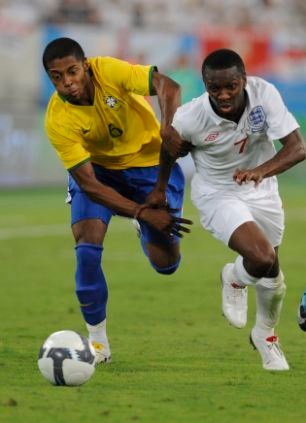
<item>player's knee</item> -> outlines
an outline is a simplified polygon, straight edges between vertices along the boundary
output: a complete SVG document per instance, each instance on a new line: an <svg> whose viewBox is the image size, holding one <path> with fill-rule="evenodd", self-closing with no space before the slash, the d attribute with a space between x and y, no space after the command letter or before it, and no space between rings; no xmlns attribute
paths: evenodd
<svg viewBox="0 0 306 423"><path fill-rule="evenodd" d="M178 268L180 263L181 257L179 257L179 259L173 264L166 266L158 266L154 263L151 260L151 264L154 269L159 273L161 274L168 275L173 274Z"/></svg>
<svg viewBox="0 0 306 423"><path fill-rule="evenodd" d="M269 272L275 263L276 258L276 254L275 251L272 246L264 249L258 249L253 255L253 260L254 264L261 274L262 272L262 276L264 276L269 273Z"/></svg>

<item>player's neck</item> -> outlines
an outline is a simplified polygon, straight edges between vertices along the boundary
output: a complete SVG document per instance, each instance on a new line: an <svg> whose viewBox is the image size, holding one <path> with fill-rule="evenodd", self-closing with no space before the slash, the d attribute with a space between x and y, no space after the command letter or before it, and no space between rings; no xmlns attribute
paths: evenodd
<svg viewBox="0 0 306 423"><path fill-rule="evenodd" d="M231 120L238 124L243 113L245 109L246 105L246 95L245 98L243 102L242 102L240 106L237 110L236 112L230 120Z"/></svg>
<svg viewBox="0 0 306 423"><path fill-rule="evenodd" d="M94 102L95 88L92 78L88 75L88 83L87 83L84 91L84 95L81 101L81 105L93 105Z"/></svg>

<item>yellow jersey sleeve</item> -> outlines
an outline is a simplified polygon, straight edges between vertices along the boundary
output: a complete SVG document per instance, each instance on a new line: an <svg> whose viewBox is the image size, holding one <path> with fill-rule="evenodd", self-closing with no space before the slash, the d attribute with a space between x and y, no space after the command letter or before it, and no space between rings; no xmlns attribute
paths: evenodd
<svg viewBox="0 0 306 423"><path fill-rule="evenodd" d="M119 87L124 90L130 92L143 96L148 96L153 94L153 87L152 83L153 73L157 68L150 65L134 65L118 59L110 57L99 57L95 58L97 66L105 79L111 81L112 84Z"/></svg>

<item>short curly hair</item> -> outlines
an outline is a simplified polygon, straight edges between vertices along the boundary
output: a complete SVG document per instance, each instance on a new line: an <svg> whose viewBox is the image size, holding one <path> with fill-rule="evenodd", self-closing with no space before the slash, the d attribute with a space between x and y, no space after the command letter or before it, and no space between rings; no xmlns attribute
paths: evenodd
<svg viewBox="0 0 306 423"><path fill-rule="evenodd" d="M43 65L46 71L48 71L48 64L54 60L63 58L67 56L73 56L80 60L85 60L85 54L82 48L78 42L69 38L63 37L55 39L48 44L45 49L43 53L42 59Z"/></svg>
<svg viewBox="0 0 306 423"><path fill-rule="evenodd" d="M245 70L245 66L243 61L239 54L232 50L228 49L220 49L212 52L204 59L202 66L202 73L203 79L205 72L209 69L214 70L227 69L236 66L239 72L244 76L246 72Z"/></svg>

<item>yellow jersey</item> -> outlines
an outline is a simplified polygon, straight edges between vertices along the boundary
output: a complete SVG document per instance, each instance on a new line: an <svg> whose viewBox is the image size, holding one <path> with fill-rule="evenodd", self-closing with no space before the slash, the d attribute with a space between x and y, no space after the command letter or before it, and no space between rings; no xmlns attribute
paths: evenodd
<svg viewBox="0 0 306 423"><path fill-rule="evenodd" d="M133 65L121 60L109 57L95 57L88 59L95 89L93 105L87 106L74 105L65 100L56 92L51 96L46 112L45 125L47 136L68 171L87 161L99 164L110 169L124 169L132 167L145 167L158 164L161 140L160 133L160 126L152 108L144 96L150 95L154 66Z"/></svg>

